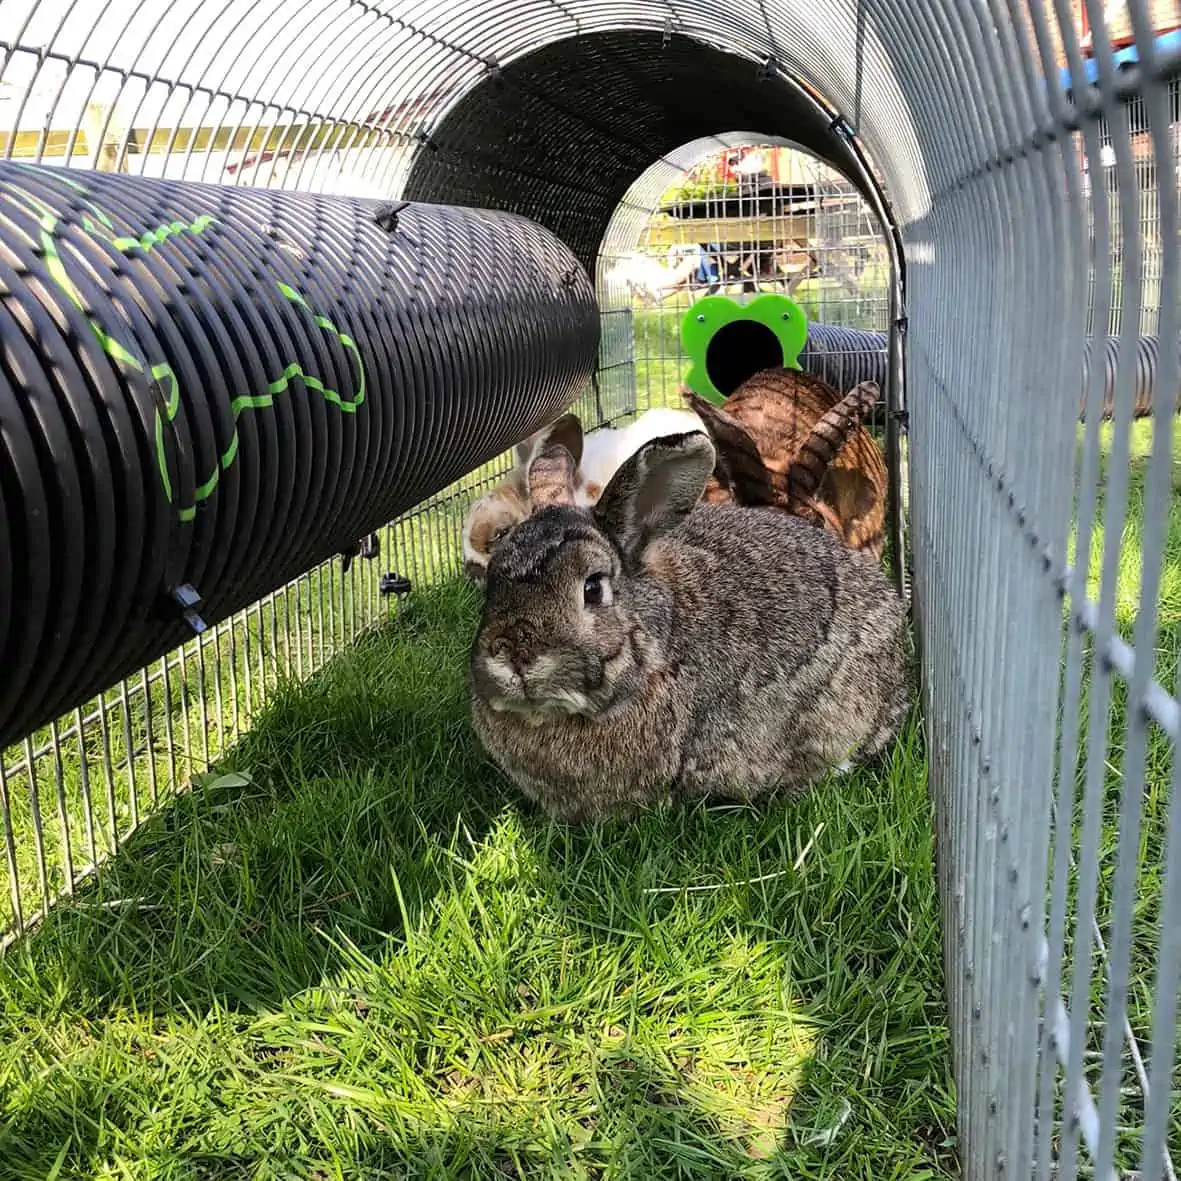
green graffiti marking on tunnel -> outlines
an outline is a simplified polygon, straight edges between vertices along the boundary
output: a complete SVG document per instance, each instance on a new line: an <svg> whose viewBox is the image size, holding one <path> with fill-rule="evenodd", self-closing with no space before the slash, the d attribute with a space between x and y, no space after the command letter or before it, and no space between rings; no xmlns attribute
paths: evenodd
<svg viewBox="0 0 1181 1181"><path fill-rule="evenodd" d="M50 276L85 317L103 350L114 360L150 378L163 391L164 411L156 407L154 425L154 445L162 489L169 504L174 503L174 492L168 466L164 423L172 425L180 409L180 383L173 368L164 361L149 366L100 326L86 308L79 291L67 272L55 239L59 220L56 211L34 194L8 181L4 186L38 223L41 248ZM231 400L230 409L234 426L231 438L209 475L195 489L192 504L176 507L179 521L193 521L199 505L213 494L223 473L235 462L239 448L237 422L242 412L272 407L275 397L286 392L294 378L344 413L354 413L365 402L365 367L355 341L328 318L315 312L296 289L280 281L276 285L285 299L305 310L319 328L333 335L356 360L358 374L356 391L351 397L343 396L303 369L297 361L287 365L276 379L268 383L266 393L238 395ZM135 237L116 236L109 216L90 198L88 190L70 177L54 176L85 198L84 203L91 213L82 215L80 226L88 233L105 241L121 253L150 250L181 233L201 234L218 220L204 213L191 222L175 220Z"/></svg>
<svg viewBox="0 0 1181 1181"><path fill-rule="evenodd" d="M274 397L287 391L291 378L299 378L307 388L319 394L328 402L346 413L353 413L363 404L365 395L365 373L359 351L351 336L338 330L328 318L315 313L300 293L281 281L276 284L286 299L302 307L310 313L318 327L336 336L342 346L356 357L359 375L356 394L350 399L342 396L313 375L306 373L297 362L290 363L277 378L268 384L267 392L259 395L240 395L231 400L231 412L235 425L231 440L210 476L195 489L193 506L180 510L181 520L191 520L196 513L196 506L211 495L219 482L220 474L231 466L237 455L239 440L236 424L243 411L262 409L274 405ZM175 415L175 410L170 409L169 422Z"/></svg>

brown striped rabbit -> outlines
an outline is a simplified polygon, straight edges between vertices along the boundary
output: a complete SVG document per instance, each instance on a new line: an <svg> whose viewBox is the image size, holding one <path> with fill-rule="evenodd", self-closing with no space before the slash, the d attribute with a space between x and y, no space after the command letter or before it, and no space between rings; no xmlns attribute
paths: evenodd
<svg viewBox="0 0 1181 1181"><path fill-rule="evenodd" d="M832 535L782 511L698 502L714 467L715 451L703 432L651 440L624 463L592 509L574 503L574 459L561 447L546 448L530 465L528 479L534 510L492 554L482 618L469 655L473 724L485 748L525 795L555 817L576 822L646 806L667 798L713 796L750 801L775 789L799 790L824 773L871 757L891 739L906 709L902 603L879 566Z"/></svg>
<svg viewBox="0 0 1181 1181"><path fill-rule="evenodd" d="M843 397L818 377L803 372L780 368L762 371L743 383L719 408L688 392L685 397L713 438L719 461L704 496L706 502L773 505L802 516L838 534L851 546L880 559L883 547L887 474L880 447L860 422L878 400L878 387L872 382L861 383Z"/></svg>

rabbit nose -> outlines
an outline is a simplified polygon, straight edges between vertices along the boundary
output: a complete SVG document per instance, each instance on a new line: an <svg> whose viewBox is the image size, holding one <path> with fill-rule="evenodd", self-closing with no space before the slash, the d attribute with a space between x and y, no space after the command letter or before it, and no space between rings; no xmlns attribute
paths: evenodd
<svg viewBox="0 0 1181 1181"><path fill-rule="evenodd" d="M526 637L501 633L490 639L489 650L494 657L507 659L517 670L529 666L534 661L536 653L534 644Z"/></svg>

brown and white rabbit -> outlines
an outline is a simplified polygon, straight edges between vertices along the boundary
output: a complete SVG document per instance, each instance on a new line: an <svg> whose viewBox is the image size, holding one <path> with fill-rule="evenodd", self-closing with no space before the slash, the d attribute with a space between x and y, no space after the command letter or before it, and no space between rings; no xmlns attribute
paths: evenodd
<svg viewBox="0 0 1181 1181"><path fill-rule="evenodd" d="M729 396L719 409L686 389L686 399L711 434L717 453L717 468L703 496L707 502L772 505L812 520L843 537L847 544L880 560L883 548L887 473L879 445L861 423L880 397L876 383L864 382L842 396L821 379L808 373L778 368L756 373Z"/></svg>
<svg viewBox="0 0 1181 1181"><path fill-rule="evenodd" d="M710 795L749 801L775 788L800 789L818 776L876 754L895 733L907 707L903 606L878 564L799 518L774 510L697 503L716 459L707 435L697 432L651 441L626 461L590 511L573 504L574 458L561 447L546 448L530 465L528 476L534 513L507 536L491 557L482 619L469 656L474 728L490 755L527 796L564 821L591 819L673 798Z"/></svg>
<svg viewBox="0 0 1181 1181"><path fill-rule="evenodd" d="M568 413L514 447L516 466L503 482L473 504L463 525L464 569L469 578L482 583L491 552L511 527L529 515L530 507L527 473L529 462L545 446L560 444L570 451L575 461L575 503L587 507L594 504L623 461L651 438L703 428L700 419L690 409L654 408L641 413L634 421L622 427L601 427L584 435L578 417Z"/></svg>
<svg viewBox="0 0 1181 1181"><path fill-rule="evenodd" d="M530 505L527 475L529 463L546 444L563 445L573 456L576 463L581 458L583 436L581 423L575 414L569 413L562 416L517 444L513 449L515 465L506 478L472 504L465 518L462 529L462 544L465 574L474 581L483 582L490 555L495 547L511 528L529 515Z"/></svg>

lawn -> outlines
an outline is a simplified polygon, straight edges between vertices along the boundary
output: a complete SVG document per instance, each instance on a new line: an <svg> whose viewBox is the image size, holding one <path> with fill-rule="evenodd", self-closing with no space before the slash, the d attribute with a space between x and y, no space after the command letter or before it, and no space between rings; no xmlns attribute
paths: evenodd
<svg viewBox="0 0 1181 1181"><path fill-rule="evenodd" d="M447 583L413 597L400 615L303 686L287 689L215 773L148 823L85 891L0 960L0 1174L7 1178L297 1178L671 1177L914 1178L941 1174L951 1158L948 1047L941 993L938 919L922 749L913 723L883 766L792 800L755 808L686 806L595 829L563 829L530 811L482 756L467 725L463 660L479 604L467 586Z"/></svg>
<svg viewBox="0 0 1181 1181"><path fill-rule="evenodd" d="M0 960L0 1179L98 1179L637 1178L919 1179L955 1172L954 1120L925 760L917 718L878 767L757 808L687 805L592 829L555 826L526 806L480 752L467 723L464 662L479 603L466 583L431 581L458 518L454 504L412 572L417 589L389 621L302 684L285 683L239 743L188 794L166 801L94 879ZM1130 1022L1147 1034L1167 799L1168 742L1151 736ZM1118 625L1129 638L1135 611L1148 423L1133 427L1131 513L1122 533ZM1181 501L1175 496L1169 522L1157 675L1173 686L1181 622ZM1102 915L1109 900L1127 695L1117 686L1112 717L1100 894ZM677 382L661 361L666 316L644 317L636 366L655 402ZM1101 546L1092 544L1093 595Z"/></svg>
<svg viewBox="0 0 1181 1181"><path fill-rule="evenodd" d="M1155 725L1148 728L1143 791L1132 801L1140 816L1131 952L1132 976L1128 993L1128 1024L1146 1058L1151 1040L1155 976L1160 954L1160 928L1171 775L1175 755L1169 737ZM1105 941L1111 941L1120 810L1125 785L1123 759L1128 740L1128 690L1121 678L1113 677L1104 749L1095 752L1105 768L1099 800L1102 820L1099 835L1096 915ZM1133 422L1129 438L1127 511L1118 534L1115 631L1131 644L1140 604L1147 470L1153 435L1151 420ZM1176 693L1181 639L1181 419L1173 419L1171 445L1171 493L1165 527L1156 641L1152 655L1154 676L1170 693ZM1103 557L1107 475L1110 467L1114 428L1104 423L1099 432L1101 470L1098 509L1088 557L1088 598L1098 601ZM1132 1064L1125 1048L1124 1079L1127 1088L1122 1098L1121 1124L1128 1130L1119 1137L1117 1162L1132 1170L1138 1158L1137 1132L1142 1125L1143 1112ZM1084 685L1079 707L1081 743L1077 762L1072 838L1076 854L1083 837L1087 723L1093 663L1089 652L1084 661ZM1092 1022L1087 1048L1096 1054L1102 1049L1102 1019L1107 996L1106 964L1093 953L1090 995ZM1181 1152L1181 1081L1175 1065L1170 1144L1174 1156ZM1077 870L1071 876L1069 896L1073 899L1078 887ZM1098 1095L1097 1062L1091 1084ZM1067 941L1073 955L1073 919ZM1073 562L1077 547L1073 543L1068 556Z"/></svg>
<svg viewBox="0 0 1181 1181"><path fill-rule="evenodd" d="M533 813L482 756L467 725L463 666L479 603L466 585L447 583L417 593L394 619L303 685L289 685L215 771L149 821L92 883L0 961L0 1176L17 1178L754 1177L916 1178L944 1173L954 1153L929 812L917 722L878 770L821 787L809 798L759 808L683 807L595 830L564 830ZM637 376L655 404L674 396L679 373L672 315L638 315Z"/></svg>

